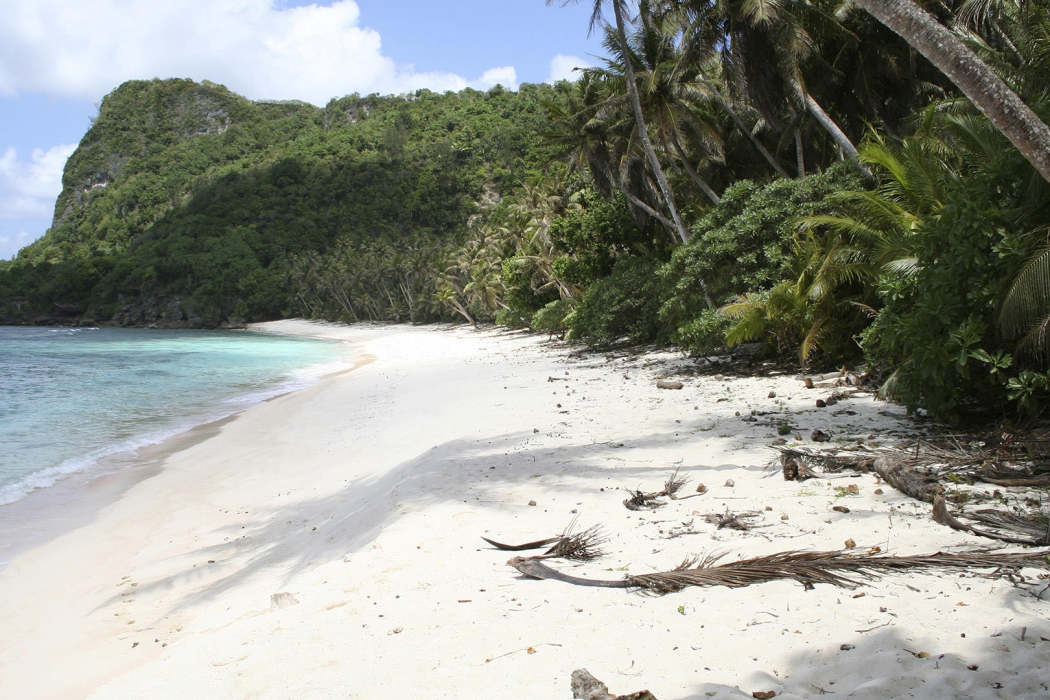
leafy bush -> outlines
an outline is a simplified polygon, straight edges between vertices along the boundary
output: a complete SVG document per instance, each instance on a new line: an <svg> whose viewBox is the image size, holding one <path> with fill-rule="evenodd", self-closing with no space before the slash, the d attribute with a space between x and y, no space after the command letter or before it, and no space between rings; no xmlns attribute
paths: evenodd
<svg viewBox="0 0 1050 700"><path fill-rule="evenodd" d="M535 313L532 319L531 328L536 331L554 334L568 330L576 307L576 300L570 299L561 299L551 302Z"/></svg>
<svg viewBox="0 0 1050 700"><path fill-rule="evenodd" d="M770 289L779 282L792 276L794 253L792 248L799 218L831 211L833 206L825 201L829 194L846 189L863 189L864 182L854 163L843 162L820 174L797 179L781 179L764 186L748 181L742 181L727 189L720 203L694 225L691 240L674 251L670 263L660 271L671 290L661 310L664 319L677 326L685 325L707 307L707 295L717 304L723 304L735 297L750 292ZM701 280L707 285L706 295L700 284Z"/></svg>
<svg viewBox="0 0 1050 700"><path fill-rule="evenodd" d="M724 347L726 343L725 337L727 332L733 323L731 317L712 309L704 309L696 317L674 330L671 340L692 354L701 354L714 352Z"/></svg>
<svg viewBox="0 0 1050 700"><path fill-rule="evenodd" d="M610 274L592 285L581 300L571 324L573 336L594 341L610 341L624 336L636 342L657 340L667 336L667 327L659 320L660 294L661 287L656 272L656 265L651 259L632 257L621 257L615 264Z"/></svg>

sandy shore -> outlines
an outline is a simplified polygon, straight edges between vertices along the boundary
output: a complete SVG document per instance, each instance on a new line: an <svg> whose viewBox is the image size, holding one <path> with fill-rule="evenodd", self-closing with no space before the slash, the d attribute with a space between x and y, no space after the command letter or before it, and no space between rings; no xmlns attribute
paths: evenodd
<svg viewBox="0 0 1050 700"><path fill-rule="evenodd" d="M817 427L839 440L893 441L916 430L900 409L859 396L825 409L813 408L821 390L806 390L790 376L743 379L685 376L683 391L657 389L656 378L690 364L673 353L629 357L577 356L538 337L455 328L343 327L285 320L263 330L354 340L374 362L238 414L207 437L175 453L83 524L19 556L0 575L0 698L36 699L427 698L571 698L569 674L583 666L621 695L647 688L660 700L752 697L754 691L776 691L778 697L1046 698L1050 692L1050 605L1032 594L1041 589L959 574L892 576L857 591L779 581L740 589L694 588L663 597L526 579L505 564L509 556L479 539L521 542L555 536L577 515L581 527L604 524L609 556L587 565L557 564L572 575L609 579L672 568L689 555L722 550L731 558L798 549L841 549L845 540L899 554L957 551L987 542L934 524L926 507L888 488L878 495L874 476L792 483L766 471L778 422L790 422L803 437ZM624 509L625 489L657 490L674 468L708 491L646 513ZM758 513L750 531L718 530L703 515L725 511ZM842 495L847 484L856 484L860 495Z"/></svg>

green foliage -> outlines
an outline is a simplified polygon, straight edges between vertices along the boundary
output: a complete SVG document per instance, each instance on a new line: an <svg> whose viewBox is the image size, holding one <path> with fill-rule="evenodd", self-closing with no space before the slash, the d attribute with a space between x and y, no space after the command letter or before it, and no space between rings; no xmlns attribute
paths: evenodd
<svg viewBox="0 0 1050 700"><path fill-rule="evenodd" d="M675 250L670 263L660 272L672 289L661 311L666 320L681 326L687 324L707 307L705 291L700 287L699 280L707 282L707 292L716 304L722 304L739 295L769 289L792 274L794 235L800 218L833 211L826 199L830 194L845 189L861 189L864 181L853 163L843 163L822 174L796 179L778 180L764 186L746 180L727 189L719 204L693 226L693 235L689 242Z"/></svg>
<svg viewBox="0 0 1050 700"><path fill-rule="evenodd" d="M697 355L714 352L725 347L727 332L733 324L731 317L715 309L704 309L696 316L673 331L672 340L690 353Z"/></svg>
<svg viewBox="0 0 1050 700"><path fill-rule="evenodd" d="M429 246L435 239L453 247L466 238L467 222L483 199L512 193L532 173L560 152L535 136L547 126L541 100L555 96L550 86L521 85L520 92L467 90L439 95L425 90L401 97L351 96L332 101L322 110L302 102L254 103L213 84L179 80L129 81L104 98L97 119L68 163L51 231L21 252L8 273L0 271L0 308L20 314L53 313L54 304L92 314L126 308L131 315L117 322L146 323L157 305L178 307L178 323L212 326L243 315L251 321L278 317L305 305L320 316L347 314L330 285L289 290L289 260L313 252L328 254L381 242ZM443 318L445 312L426 305L436 299L415 281L444 274L443 261L424 273L412 271L412 301L394 310L390 300L404 295L398 290L369 290L387 299L368 312L392 319ZM64 262L112 257L107 273L85 285L83 275L70 281ZM370 277L394 287L394 279L370 274L389 268L378 256L369 255ZM465 280L474 292L480 280Z"/></svg>
<svg viewBox="0 0 1050 700"><path fill-rule="evenodd" d="M622 257L616 262L610 275L600 280L590 287L580 302L571 324L573 336L593 341L606 342L626 337L635 342L658 340L667 336L667 327L659 321L660 283L655 273L656 265L651 259L632 257Z"/></svg>
<svg viewBox="0 0 1050 700"><path fill-rule="evenodd" d="M1010 269L1017 264L1019 238L1005 218L993 178L988 173L970 175L948 192L945 207L916 230L913 244L917 261L916 274L900 277L883 277L878 290L885 307L863 337L864 349L873 361L888 364L896 369L884 387L884 393L905 403L911 409L922 407L941 420L955 420L965 406L989 408L1002 401L1001 383L1002 363L992 361L992 353L1003 349L994 332L995 307Z"/></svg>
<svg viewBox="0 0 1050 700"><path fill-rule="evenodd" d="M535 313L531 322L532 329L539 332L558 333L565 331L572 325L577 302L573 299L561 299L551 302Z"/></svg>

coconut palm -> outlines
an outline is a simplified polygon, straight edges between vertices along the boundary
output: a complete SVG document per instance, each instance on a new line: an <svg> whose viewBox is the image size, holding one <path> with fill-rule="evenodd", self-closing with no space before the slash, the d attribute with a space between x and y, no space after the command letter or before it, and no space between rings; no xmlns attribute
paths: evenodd
<svg viewBox="0 0 1050 700"><path fill-rule="evenodd" d="M670 214L676 231L683 242L688 241L689 233L679 214L672 191L648 135L635 76L634 67L630 60L625 60L624 67L628 90L634 114L637 135L649 165L656 179L665 204ZM628 57L630 53L625 27L626 0L589 0L593 5L591 24L591 31L602 22L604 6L608 3L612 7L616 35L621 51ZM558 2L563 6L580 2L582 0L547 0L548 5Z"/></svg>
<svg viewBox="0 0 1050 700"><path fill-rule="evenodd" d="M910 0L853 0L853 2L898 34L946 75L970 100L1018 149L1046 180L1050 183L1050 129L999 76L950 30L938 22L934 17Z"/></svg>

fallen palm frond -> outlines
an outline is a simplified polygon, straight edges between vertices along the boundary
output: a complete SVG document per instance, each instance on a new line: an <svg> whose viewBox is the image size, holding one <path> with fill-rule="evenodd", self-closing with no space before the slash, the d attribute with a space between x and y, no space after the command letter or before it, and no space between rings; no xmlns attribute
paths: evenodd
<svg viewBox="0 0 1050 700"><path fill-rule="evenodd" d="M1007 553L978 550L964 553L909 556L893 556L851 555L841 552L786 552L716 565L724 555L711 555L699 560L688 560L672 571L652 574L630 575L621 580L594 580L566 575L533 558L514 557L508 564L527 576L542 579L557 580L576 585L640 589L657 594L671 593L693 586L713 586L742 587L775 580L790 579L798 581L808 588L817 583L826 583L841 587L852 588L885 574L909 571L926 572L949 568L971 570L993 569L988 576L1004 577L1014 582L1025 581L1019 570L1029 567L1050 570L1050 551Z"/></svg>
<svg viewBox="0 0 1050 700"><path fill-rule="evenodd" d="M596 525L577 533L572 533L579 518L575 516L560 536L517 545L510 545L501 543L482 536L483 540L500 550L511 551L521 551L539 548L553 544L553 546L537 558L562 558L580 561L589 561L605 556L601 546L607 541L603 529L600 525Z"/></svg>
<svg viewBox="0 0 1050 700"><path fill-rule="evenodd" d="M803 480L816 476L814 469L818 468L827 473L835 473L847 470L851 470L866 473L872 470L877 455L868 453L838 454L813 452L809 450L797 448L780 448L779 463L782 469L785 480Z"/></svg>
<svg viewBox="0 0 1050 700"><path fill-rule="evenodd" d="M1019 515L997 510L988 509L975 512L968 517L996 529L991 531L976 528L957 519L948 512L945 499L939 495L934 501L933 516L935 521L953 529L1000 541L1031 546L1041 546L1050 545L1050 518L1040 515Z"/></svg>
<svg viewBox="0 0 1050 700"><path fill-rule="evenodd" d="M688 482L688 477L678 477L678 469L676 469L665 482L663 490L648 493L640 490L628 490L632 497L622 501L627 509L637 511L657 508L667 504L659 498L667 497L673 500L679 500L677 494Z"/></svg>

